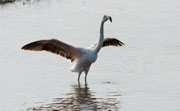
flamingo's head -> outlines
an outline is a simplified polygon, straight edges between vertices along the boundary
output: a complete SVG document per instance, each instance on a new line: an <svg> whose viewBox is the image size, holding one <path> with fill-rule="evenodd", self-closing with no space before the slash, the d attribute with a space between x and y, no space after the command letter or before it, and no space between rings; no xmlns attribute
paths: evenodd
<svg viewBox="0 0 180 111"><path fill-rule="evenodd" d="M112 23L112 19L111 16L104 15L103 17L103 21L106 22L108 20L110 20Z"/></svg>

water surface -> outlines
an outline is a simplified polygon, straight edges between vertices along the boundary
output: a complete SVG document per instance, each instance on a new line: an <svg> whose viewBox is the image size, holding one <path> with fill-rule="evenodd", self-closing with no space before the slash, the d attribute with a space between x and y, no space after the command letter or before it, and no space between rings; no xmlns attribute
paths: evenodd
<svg viewBox="0 0 180 111"><path fill-rule="evenodd" d="M180 12L179 1L163 0L153 0L149 1L137 0L118 0L114 1L108 0L100 0L96 1L88 0L54 0L34 1L28 2L17 2L0 6L0 79L0 110L4 111L37 110L62 110L66 109L73 110L87 110L138 111L180 111L180 94L180 74L179 76L180 58L180 31ZM87 84L84 83L84 74L81 78L81 84L78 86L77 77L78 75L69 71L71 66L70 62L63 58L46 52L40 52L24 51L20 48L25 44L36 40L56 38L72 45L77 46L87 47L98 40L99 32L100 22L104 14L111 15L113 20L112 24L108 21L105 25L105 36L117 38L125 43L125 47L109 47L103 48L99 54L99 58L89 71Z"/></svg>

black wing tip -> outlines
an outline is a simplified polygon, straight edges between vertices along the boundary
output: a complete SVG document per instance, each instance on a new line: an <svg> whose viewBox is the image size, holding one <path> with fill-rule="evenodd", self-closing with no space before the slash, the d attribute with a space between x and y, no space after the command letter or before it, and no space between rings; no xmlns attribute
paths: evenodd
<svg viewBox="0 0 180 111"><path fill-rule="evenodd" d="M111 38L118 42L117 46L124 46L125 44L121 41L115 38Z"/></svg>
<svg viewBox="0 0 180 111"><path fill-rule="evenodd" d="M37 42L33 42L28 44L27 44L21 47L22 50L30 50L37 51L41 51L44 46L40 47L42 46L38 47L39 44L35 43Z"/></svg>
<svg viewBox="0 0 180 111"><path fill-rule="evenodd" d="M20 48L23 50L27 50L27 45L25 45Z"/></svg>
<svg viewBox="0 0 180 111"><path fill-rule="evenodd" d="M123 42L115 38L106 38L104 41L103 46L101 47L110 46L116 46L116 47L125 45Z"/></svg>
<svg viewBox="0 0 180 111"><path fill-rule="evenodd" d="M125 44L123 42L119 41L118 45L120 46L124 46Z"/></svg>
<svg viewBox="0 0 180 111"><path fill-rule="evenodd" d="M30 44L27 44L21 47L21 49L25 50L29 50L30 46L31 48L32 43L28 43Z"/></svg>

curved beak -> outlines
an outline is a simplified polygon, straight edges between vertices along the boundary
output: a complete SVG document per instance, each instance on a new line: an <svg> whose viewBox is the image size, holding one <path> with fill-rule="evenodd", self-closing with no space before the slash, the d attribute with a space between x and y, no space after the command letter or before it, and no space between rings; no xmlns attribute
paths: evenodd
<svg viewBox="0 0 180 111"><path fill-rule="evenodd" d="M112 19L111 16L109 16L109 19L112 23Z"/></svg>

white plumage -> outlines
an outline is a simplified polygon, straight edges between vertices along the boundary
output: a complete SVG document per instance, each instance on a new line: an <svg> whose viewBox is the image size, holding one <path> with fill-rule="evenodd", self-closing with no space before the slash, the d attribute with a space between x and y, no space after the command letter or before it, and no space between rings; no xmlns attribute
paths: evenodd
<svg viewBox="0 0 180 111"><path fill-rule="evenodd" d="M22 49L26 50L41 51L45 50L59 55L71 60L71 62L74 62L74 64L72 68L71 69L72 72L78 72L78 81L79 81L81 74L84 70L85 74L85 80L86 82L88 72L92 63L93 63L97 60L98 54L98 53L102 47L113 45L111 46L121 46L125 44L123 43L117 39L113 38L108 38L104 39L104 23L108 20L110 20L112 23L112 19L110 16L104 15L104 16L101 23L100 30L100 34L99 41L88 48L78 48L67 44L61 41L55 39L45 40L41 40L30 43L22 47Z"/></svg>

